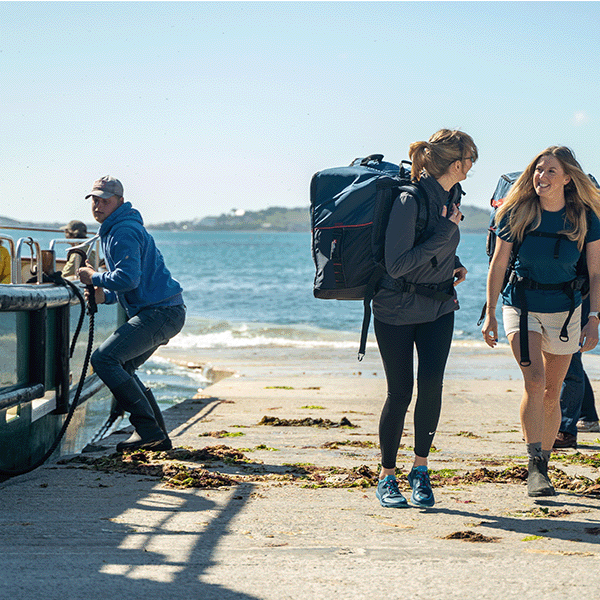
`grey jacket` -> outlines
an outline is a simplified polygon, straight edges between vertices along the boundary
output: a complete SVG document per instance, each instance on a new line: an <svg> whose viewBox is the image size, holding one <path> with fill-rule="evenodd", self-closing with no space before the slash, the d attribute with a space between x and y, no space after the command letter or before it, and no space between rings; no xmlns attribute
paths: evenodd
<svg viewBox="0 0 600 600"><path fill-rule="evenodd" d="M395 202L392 208L386 232L385 249L385 262L388 274L395 279L402 278L407 282L419 284L437 284L453 279L454 269L462 266L455 252L460 240L459 227L447 218L441 216L442 208L448 200L449 195L433 177L425 175L421 179L421 185L429 200L430 206L429 223L424 237L425 241L413 247L418 210L417 202L411 195L403 192ZM385 323L395 325L415 324L434 321L440 317L459 308L455 290L453 288L448 292L454 295L452 300L440 301L418 294L400 292L388 289L381 289L375 296L373 302L373 311L376 319ZM434 257L436 265L431 264Z"/></svg>

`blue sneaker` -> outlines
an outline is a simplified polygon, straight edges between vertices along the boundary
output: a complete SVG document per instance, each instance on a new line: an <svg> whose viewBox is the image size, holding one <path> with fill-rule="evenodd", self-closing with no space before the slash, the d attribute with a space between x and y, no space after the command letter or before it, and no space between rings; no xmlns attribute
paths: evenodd
<svg viewBox="0 0 600 600"><path fill-rule="evenodd" d="M408 475L408 481L412 489L411 502L418 507L427 508L434 507L435 501L429 477L428 471L426 466L419 466L412 469Z"/></svg>
<svg viewBox="0 0 600 600"><path fill-rule="evenodd" d="M380 480L377 486L376 495L383 507L403 508L408 506L408 503L399 490L396 478L392 475L388 475L384 479Z"/></svg>

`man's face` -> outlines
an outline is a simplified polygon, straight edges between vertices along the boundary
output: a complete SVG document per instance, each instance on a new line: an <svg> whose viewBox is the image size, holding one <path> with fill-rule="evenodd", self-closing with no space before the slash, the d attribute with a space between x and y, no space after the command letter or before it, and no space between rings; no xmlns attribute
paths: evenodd
<svg viewBox="0 0 600 600"><path fill-rule="evenodd" d="M123 197L114 195L109 198L103 198L95 196L92 196L92 212L94 217L97 222L101 223L117 209L123 204Z"/></svg>

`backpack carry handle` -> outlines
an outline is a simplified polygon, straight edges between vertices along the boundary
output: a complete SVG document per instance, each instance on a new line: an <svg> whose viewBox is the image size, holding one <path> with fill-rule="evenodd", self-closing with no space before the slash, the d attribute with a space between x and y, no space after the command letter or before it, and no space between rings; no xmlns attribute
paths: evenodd
<svg viewBox="0 0 600 600"><path fill-rule="evenodd" d="M362 159L360 163L361 166L366 166L370 163L372 162L381 163L384 157L384 155L380 154L372 154Z"/></svg>
<svg viewBox="0 0 600 600"><path fill-rule="evenodd" d="M411 174L412 162L408 160L402 160L400 163L400 175L406 177L411 177Z"/></svg>

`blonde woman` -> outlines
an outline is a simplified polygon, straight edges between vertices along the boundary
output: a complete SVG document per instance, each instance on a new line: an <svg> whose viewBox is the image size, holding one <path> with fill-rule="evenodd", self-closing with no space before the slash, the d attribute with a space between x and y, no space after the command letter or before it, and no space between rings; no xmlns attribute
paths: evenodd
<svg viewBox="0 0 600 600"><path fill-rule="evenodd" d="M559 397L562 383L574 352L591 350L597 345L600 303L600 193L582 169L571 150L561 146L552 146L537 155L515 183L496 216L498 239L487 280L487 315L481 331L487 344L493 348L498 342L498 326L495 313L498 297L502 292L504 329L524 379L524 389L520 412L521 421L529 458L528 495L533 497L555 495L547 472L550 455L561 421ZM586 325L581 329L581 294L576 285L576 267L582 251L586 256L590 282L590 312ZM503 281L513 253L513 274L505 287Z"/></svg>
<svg viewBox="0 0 600 600"><path fill-rule="evenodd" d="M462 193L459 182L464 180L478 156L477 148L469 135L461 131L444 129L437 132L428 140L412 143L408 152L412 162L412 178L429 205L429 220L423 236L415 240L416 224L419 213L417 201L412 194L403 191L396 200L391 211L385 239L385 261L387 273L373 302L375 332L386 375L387 395L380 419L379 430L382 464L376 495L383 507L401 508L409 505L399 490L396 478L396 460L407 410L411 401L414 381L413 358L415 347L418 357L417 383L418 390L414 414L415 456L408 478L412 491L411 500L414 505L425 508L433 506L435 501L428 473L428 457L437 427L441 408L443 376L453 334L454 313L459 307L454 287L465 279L467 271L455 254L460 238L459 226L462 216L457 203Z"/></svg>

